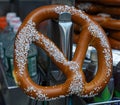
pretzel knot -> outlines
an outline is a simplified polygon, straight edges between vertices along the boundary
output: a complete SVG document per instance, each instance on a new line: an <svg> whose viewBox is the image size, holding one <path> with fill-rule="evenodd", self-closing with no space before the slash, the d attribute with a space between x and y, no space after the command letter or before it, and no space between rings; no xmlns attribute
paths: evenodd
<svg viewBox="0 0 120 105"><path fill-rule="evenodd" d="M19 29L15 40L14 57L14 69L13 73L16 83L24 90L26 94L32 98L37 99L41 101L48 100L52 100L57 98L64 97L67 95L73 94L77 94L78 96L85 97L93 96L97 94L105 87L109 80L111 76L112 70L112 61L111 50L106 36L103 30L93 21L83 12L80 10L75 9L74 7L70 7L65 5L52 5L48 6L45 6L38 8L33 11L28 15ZM82 32L81 32L75 53L71 61L67 60L64 55L57 47L49 38L38 31L37 27L41 21L48 19L54 19L58 18L59 14L64 13L62 12L67 12L71 14L72 18L72 21L76 23L77 24L82 26ZM28 73L27 62L27 58L30 45L32 42L46 51L47 54L58 68L64 73L67 79L66 80L63 84L61 84L53 86L41 86L33 82ZM86 81L85 76L82 70L83 61L84 61L87 49L89 45L91 45L95 47L97 51L98 55L98 70L96 75L93 80L88 83Z"/></svg>

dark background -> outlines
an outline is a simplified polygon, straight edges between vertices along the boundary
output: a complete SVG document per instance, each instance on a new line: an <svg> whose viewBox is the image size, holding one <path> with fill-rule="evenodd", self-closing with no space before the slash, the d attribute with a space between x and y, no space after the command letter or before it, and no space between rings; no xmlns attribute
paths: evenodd
<svg viewBox="0 0 120 105"><path fill-rule="evenodd" d="M18 17L19 16L20 16L22 20L26 17L28 13L32 11L34 9L43 5L47 5L50 4L50 0L0 0L0 16L6 16L6 13L9 12L16 12Z"/></svg>

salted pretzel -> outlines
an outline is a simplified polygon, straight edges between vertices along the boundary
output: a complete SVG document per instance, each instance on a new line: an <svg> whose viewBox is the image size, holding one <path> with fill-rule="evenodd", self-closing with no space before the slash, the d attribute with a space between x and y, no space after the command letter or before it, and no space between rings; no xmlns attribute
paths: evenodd
<svg viewBox="0 0 120 105"><path fill-rule="evenodd" d="M92 19L98 22L104 29L108 29L109 30L108 34L109 33L108 35L109 37L108 36L110 44L113 49L120 49L120 30L119 32L120 28L120 20L114 19L109 16L110 15L105 14L102 14L98 15L89 15ZM78 34L81 30L80 31L80 26L76 24L74 25L75 27L74 29L75 31L73 40L75 44L76 42L77 44L79 37L76 33L77 32Z"/></svg>
<svg viewBox="0 0 120 105"><path fill-rule="evenodd" d="M109 45L109 43L106 36L104 32L99 25L90 19L85 13L80 10L75 9L74 7L70 7L66 5L50 5L46 6L40 7L31 12L25 19L22 24L17 33L15 41L14 56L14 69L13 74L16 82L20 87L29 97L43 101L44 100L51 100L62 97L65 97L66 95L75 94L82 97L86 97L93 96L99 93L105 87L109 80L111 76L112 70L112 58L111 49ZM72 18L72 21L82 26L82 31L80 35L78 44L74 55L71 61L68 61L63 54L51 40L40 32L38 32L37 27L39 24L41 22L48 19L57 19L59 15L60 14L64 12L67 12L71 14ZM28 52L30 45L32 42L34 43L46 51L47 54L58 68L64 73L66 77L66 81L62 84L57 85L53 86L42 86L37 84L33 82L28 73L27 62L27 58ZM82 70L82 67L86 52L89 45L90 44L95 47L98 53L98 70L96 75L93 80L88 83L86 81L85 76Z"/></svg>
<svg viewBox="0 0 120 105"><path fill-rule="evenodd" d="M95 14L96 13L106 13L111 15L120 16L120 8L118 7L110 7L102 5L95 4L91 3L78 3L80 4L76 4L76 8L83 10L87 13Z"/></svg>
<svg viewBox="0 0 120 105"><path fill-rule="evenodd" d="M109 29L108 38L112 49L115 49L120 50L120 32L118 31L110 31ZM73 41L76 45L77 44L79 40L80 28L79 26L75 24L74 27L74 32Z"/></svg>
<svg viewBox="0 0 120 105"><path fill-rule="evenodd" d="M77 2L89 2L102 4L107 5L120 6L120 0L77 0Z"/></svg>

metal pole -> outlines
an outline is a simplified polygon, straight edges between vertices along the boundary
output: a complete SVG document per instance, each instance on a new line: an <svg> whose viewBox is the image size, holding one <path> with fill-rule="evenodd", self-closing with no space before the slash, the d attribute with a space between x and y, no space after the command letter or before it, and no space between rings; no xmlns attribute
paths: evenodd
<svg viewBox="0 0 120 105"><path fill-rule="evenodd" d="M71 60L72 54L72 25L71 18L71 14L67 13L62 13L61 15L60 13L59 19L59 23L58 21L60 32L60 46L62 51L66 57L67 58L69 59L67 60Z"/></svg>

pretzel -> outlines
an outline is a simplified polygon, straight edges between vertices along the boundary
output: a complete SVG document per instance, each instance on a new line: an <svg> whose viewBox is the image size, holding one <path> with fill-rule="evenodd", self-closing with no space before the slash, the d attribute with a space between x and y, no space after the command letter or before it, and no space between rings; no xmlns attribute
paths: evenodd
<svg viewBox="0 0 120 105"><path fill-rule="evenodd" d="M120 8L118 7L107 7L103 5L99 5L90 3L79 3L81 4L76 4L76 8L86 11L88 13L93 13L91 14L100 13L106 13L112 15L120 16Z"/></svg>
<svg viewBox="0 0 120 105"><path fill-rule="evenodd" d="M87 2L98 3L107 5L120 6L120 0L77 0L77 2Z"/></svg>
<svg viewBox="0 0 120 105"><path fill-rule="evenodd" d="M120 32L118 31L109 31L108 35L109 41L111 45L111 48L114 49L120 50Z"/></svg>
<svg viewBox="0 0 120 105"><path fill-rule="evenodd" d="M119 31L120 29L120 20L119 19L115 19L110 17L95 15L89 15L92 19L100 24L103 28L108 29L115 30ZM78 31L80 27L75 25L76 30L75 28L75 30ZM118 34L119 34L119 33L118 32Z"/></svg>
<svg viewBox="0 0 120 105"><path fill-rule="evenodd" d="M120 50L120 32L118 31L109 31L108 36L109 41L112 49L115 49ZM80 28L79 26L75 24L74 33L73 41L76 45L77 44L79 40Z"/></svg>
<svg viewBox="0 0 120 105"><path fill-rule="evenodd" d="M110 45L104 32L98 24L93 21L83 12L72 7L61 5L50 5L46 6L40 7L31 12L25 19L22 24L17 33L15 41L14 56L14 66L13 75L18 86L30 97L34 99L37 99L41 101L48 100L53 100L59 98L64 97L71 94L75 94L82 97L91 97L97 94L102 90L103 90L106 85L108 82L111 76L112 70L112 57ZM48 19L57 19L59 15L60 14L64 12L69 12L72 16L72 21L78 24L82 24L82 31L80 35L79 41L74 55L71 61L68 61L63 54L51 40L40 32L38 32L37 27L40 23L41 22ZM66 77L66 81L62 84L57 85L53 86L42 86L37 84L33 82L28 73L27 62L27 58L28 52L30 45L33 42L38 46L45 50L47 54L58 68L64 73ZM86 53L87 48L89 44L93 45L96 49L98 52L98 70L96 75L93 80L88 83L86 81L85 76L82 70L82 67L83 63Z"/></svg>
<svg viewBox="0 0 120 105"><path fill-rule="evenodd" d="M102 16L102 13L100 17L100 15L98 16L99 15L94 16L96 15L90 15L91 18L99 23L103 28L108 29L116 30L120 30L120 20L118 19L111 18L110 16ZM103 15L104 15L104 14L103 13Z"/></svg>
<svg viewBox="0 0 120 105"><path fill-rule="evenodd" d="M110 45L111 43L111 48L114 49L120 50L120 41L117 40L110 37L108 37L109 39Z"/></svg>
<svg viewBox="0 0 120 105"><path fill-rule="evenodd" d="M111 38L116 40L120 42L120 31L109 31L109 35Z"/></svg>

